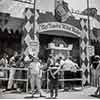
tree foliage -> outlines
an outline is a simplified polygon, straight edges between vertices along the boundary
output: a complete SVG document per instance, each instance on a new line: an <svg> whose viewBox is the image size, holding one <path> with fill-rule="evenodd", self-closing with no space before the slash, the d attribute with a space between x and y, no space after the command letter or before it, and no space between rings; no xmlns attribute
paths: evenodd
<svg viewBox="0 0 100 100"><path fill-rule="evenodd" d="M86 10L82 11L82 14L87 15L94 17L97 15L97 9L95 8L87 8L89 9L84 9Z"/></svg>

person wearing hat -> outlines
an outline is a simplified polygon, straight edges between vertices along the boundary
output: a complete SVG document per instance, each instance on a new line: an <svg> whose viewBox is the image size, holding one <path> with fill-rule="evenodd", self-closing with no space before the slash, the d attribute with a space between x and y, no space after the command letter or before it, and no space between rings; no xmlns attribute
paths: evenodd
<svg viewBox="0 0 100 100"><path fill-rule="evenodd" d="M35 93L34 89L35 91L35 86L36 86L38 91L40 95L41 96L45 96L44 93L41 88L41 71L40 73L41 66L38 58L34 56L31 58L32 60L29 66L30 78L31 88L32 92L32 96L33 98Z"/></svg>

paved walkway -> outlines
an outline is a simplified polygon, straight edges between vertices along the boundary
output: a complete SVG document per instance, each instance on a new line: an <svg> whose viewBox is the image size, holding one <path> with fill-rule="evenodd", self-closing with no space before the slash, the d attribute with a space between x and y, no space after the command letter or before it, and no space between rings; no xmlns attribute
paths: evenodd
<svg viewBox="0 0 100 100"><path fill-rule="evenodd" d="M82 90L74 91L67 92L59 90L59 94L58 99L97 99L99 98L89 96L94 93L96 89L97 88L91 87L86 87ZM1 91L0 95L0 99L24 99L24 97L31 96L31 94L25 93L12 93L6 92L2 93Z"/></svg>

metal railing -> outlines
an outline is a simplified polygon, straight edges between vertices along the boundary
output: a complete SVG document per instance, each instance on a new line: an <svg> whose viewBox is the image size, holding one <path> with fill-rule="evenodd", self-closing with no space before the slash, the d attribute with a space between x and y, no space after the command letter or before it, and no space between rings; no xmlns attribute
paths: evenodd
<svg viewBox="0 0 100 100"><path fill-rule="evenodd" d="M81 86L83 90L83 82L82 81L83 81L83 78L82 77L81 78L71 78L70 79L68 78L68 79L66 79L64 78L64 72L65 72L65 70L60 70L61 74L62 77L59 80L60 82L62 82L62 87L64 89L65 86L64 86L64 83L65 81L81 81ZM29 79L28 79L28 68L14 68L16 71L19 70L19 71L26 71L27 74L27 77L25 79L19 78L17 80L16 78L13 79L14 81L22 81L22 82L26 82L26 92L28 92L29 88L28 88L29 82L28 81ZM42 79L42 80L47 80L47 91L48 91L49 87L48 87L49 86L49 82L48 82L48 76L49 75L47 70L47 77L45 77L45 79ZM1 71L5 71L6 70L6 71L10 71L11 68L5 68L5 67L4 68L2 67L0 68ZM0 80L9 80L9 77L0 77ZM83 73L82 71L80 71L81 72L81 77ZM45 72L46 72L46 71ZM47 79L46 78L47 78Z"/></svg>

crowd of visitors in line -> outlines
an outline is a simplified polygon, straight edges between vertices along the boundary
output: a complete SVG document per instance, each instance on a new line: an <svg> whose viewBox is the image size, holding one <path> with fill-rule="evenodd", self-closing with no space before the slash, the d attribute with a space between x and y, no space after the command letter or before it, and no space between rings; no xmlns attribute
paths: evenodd
<svg viewBox="0 0 100 100"><path fill-rule="evenodd" d="M25 57L23 54L18 55L17 51L16 53L15 51L14 54L8 61L8 55L5 54L1 60L0 61L0 65L3 67L7 67L7 66L11 68L9 74L9 79L7 83L7 86L5 91L8 91L13 89L11 88L16 88L18 92L19 91L20 91L22 83L18 82L15 82L13 79L15 78L16 74L16 72L15 68L18 67L22 68L26 66L27 66L29 73L28 77L30 81L31 90L32 94L32 97L34 97L34 95L38 90L38 94L39 92L40 96L44 96L45 94L43 90L41 88L42 83L41 79L42 79L43 72L45 69L47 73L48 71L48 75L47 78L49 78L45 81L49 80L48 83L49 83L49 87L50 97L52 98L54 97L55 99L58 95L58 85L59 73L61 69L68 71L70 70L72 72L76 72L80 69L78 65L71 60L70 57L68 57L65 59L61 58L63 57L54 58L56 57L52 54L50 54L47 60L47 63L43 64L42 62L43 61L38 58L38 57L31 55ZM23 73L22 72L21 72L17 74L21 79L23 75ZM67 84L66 82L67 86L71 87ZM70 82L69 84L71 84Z"/></svg>

